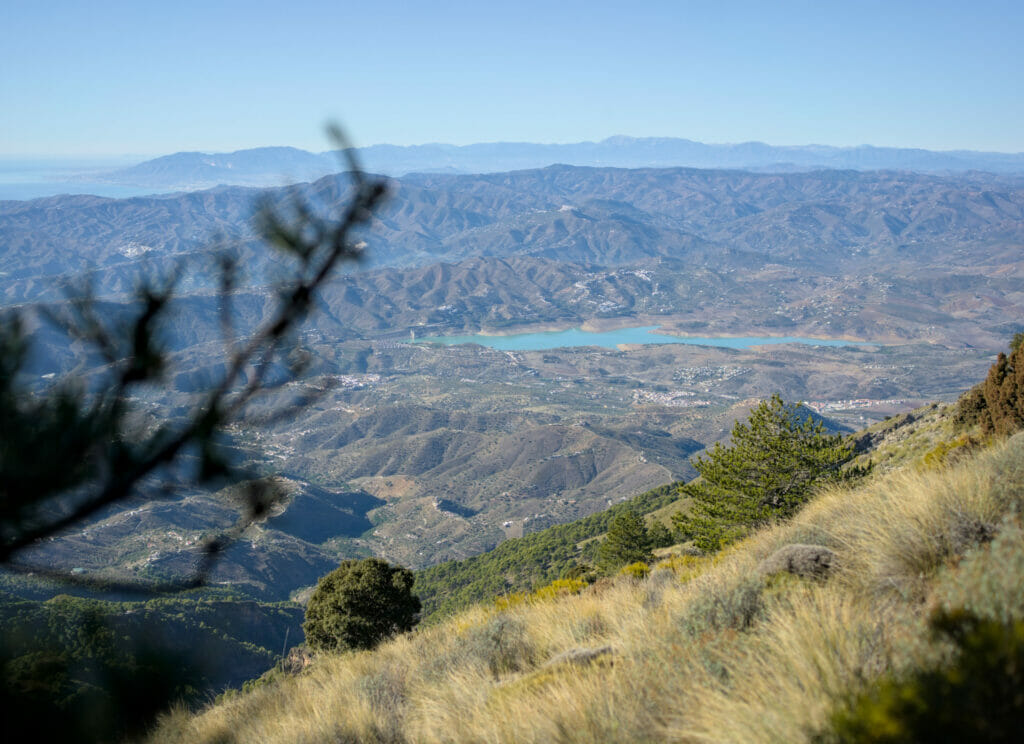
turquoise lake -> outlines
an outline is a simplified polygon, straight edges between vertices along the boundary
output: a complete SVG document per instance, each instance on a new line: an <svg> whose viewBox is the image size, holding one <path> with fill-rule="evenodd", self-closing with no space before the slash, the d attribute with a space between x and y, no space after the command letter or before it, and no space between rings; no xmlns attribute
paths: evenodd
<svg viewBox="0 0 1024 744"><path fill-rule="evenodd" d="M814 346L833 346L861 345L865 342L797 337L684 337L667 335L655 332L661 326L645 326L602 332L591 332L574 329L552 332L527 333L503 336L481 335L430 337L416 339L415 343L436 343L451 345L474 343L491 348L508 351L524 351L586 346L596 346L614 348L621 344L683 344L735 348L747 348L758 345L796 343Z"/></svg>

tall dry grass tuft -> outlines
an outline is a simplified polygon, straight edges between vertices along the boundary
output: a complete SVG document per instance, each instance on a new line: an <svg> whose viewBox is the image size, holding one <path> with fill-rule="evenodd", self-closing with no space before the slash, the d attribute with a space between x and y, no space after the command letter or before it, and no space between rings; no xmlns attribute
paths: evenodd
<svg viewBox="0 0 1024 744"><path fill-rule="evenodd" d="M374 651L321 657L303 674L237 696L190 717L180 710L166 716L153 742L494 742L800 742L821 726L835 701L885 671L904 667L928 652L925 613L935 605L978 607L991 617L1024 619L1024 533L1017 519L1024 499L1024 435L965 462L934 473L907 469L874 479L857 489L825 492L791 521L765 529L713 558L676 557L654 567L645 581L625 577L570 595L547 594L498 607L476 607L439 626L422 629L389 642ZM837 571L825 581L759 574L758 565L776 550L792 543L821 543L835 552Z"/></svg>
<svg viewBox="0 0 1024 744"><path fill-rule="evenodd" d="M1018 484L1024 482L1024 469L1017 466L1024 461L1024 437L1019 436L981 454L971 462L931 472L909 467L874 481L851 493L837 492L824 495L801 514L796 523L815 522L827 533L829 543L844 552L843 570L848 580L873 584L874 590L894 590L909 597L921 597L929 581L944 563L955 559L973 546L990 540L1004 515L1019 509L1024 500L1021 490L1007 487L1007 477L1014 477Z"/></svg>
<svg viewBox="0 0 1024 744"><path fill-rule="evenodd" d="M895 606L880 607L862 597L853 597L833 586L816 586L801 582L781 598L773 601L758 629L747 636L744 641L715 654L721 669L718 679L705 679L668 730L669 738L682 741L733 742L797 742L823 723L835 699L844 691L888 667L895 633L900 624Z"/></svg>

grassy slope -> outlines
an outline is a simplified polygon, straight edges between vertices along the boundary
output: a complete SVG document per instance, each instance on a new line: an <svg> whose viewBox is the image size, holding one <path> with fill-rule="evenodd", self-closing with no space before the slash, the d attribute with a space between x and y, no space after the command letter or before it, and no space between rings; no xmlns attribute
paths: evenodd
<svg viewBox="0 0 1024 744"><path fill-rule="evenodd" d="M924 467L920 464L945 425L939 417L915 428L922 452L901 452L905 466L879 473L857 489L825 492L788 523L771 527L711 559L675 558L660 565L643 582L623 577L593 586L579 594L522 602L503 609L479 605L441 623L393 640L375 651L320 658L301 676L284 679L191 716L182 711L167 718L152 740L174 742L284 741L569 742L614 741L804 741L824 720L835 700L882 673L918 664L939 652L927 640L925 617L934 606L966 606L984 617L1024 619L1024 533L1016 516L1024 504L1024 434L961 458L955 465ZM816 542L835 550L839 569L827 582L758 576L756 565L781 545ZM559 661L559 655L577 648L613 648L613 652L587 666ZM900 427L895 422L884 433L898 443Z"/></svg>

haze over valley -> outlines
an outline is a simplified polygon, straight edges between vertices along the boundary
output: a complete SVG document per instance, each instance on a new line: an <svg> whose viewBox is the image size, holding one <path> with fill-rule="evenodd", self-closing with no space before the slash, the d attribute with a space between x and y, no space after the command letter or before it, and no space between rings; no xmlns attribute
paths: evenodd
<svg viewBox="0 0 1024 744"><path fill-rule="evenodd" d="M708 144L680 138L615 136L596 142L561 144L500 142L465 145L430 144L407 146L380 144L357 149L366 170L397 178L414 173L489 173L541 168L555 164L599 167L642 168L686 167L774 172L804 172L817 169L888 170L946 173L981 171L1020 175L1024 170L1024 155L964 150L944 151L862 145L857 147L805 146L774 146L759 142ZM274 187L288 181L309 181L344 170L344 162L337 151L315 153L292 147L261 147L227 153L180 152L126 165L69 163L62 169L60 161L15 161L7 166L0 160L0 197L27 198L44 195L46 187L54 193L95 193L111 196L142 194L151 191L195 190L223 185Z"/></svg>
<svg viewBox="0 0 1024 744"><path fill-rule="evenodd" d="M347 556L378 555L415 568L473 555L512 537L591 513L640 492L693 475L689 458L716 441L757 401L777 392L826 416L830 426L851 430L930 400L951 400L982 375L1023 312L1024 183L1014 174L825 171L770 173L679 168L603 168L560 166L485 175L412 175L390 181L390 196L363 235L365 262L327 284L299 341L310 360L306 381L280 388L266 405L319 391L300 418L231 432L235 457L279 478L293 494L281 511L232 548L212 576L262 599L287 599ZM351 197L346 175L332 175L298 187L266 190L238 187L121 200L82 195L0 203L1 289L7 307L59 309L87 280L104 313L115 316L129 307L138 281L184 267L167 336L174 352L168 387L141 402L156 420L194 400L219 373L223 358L221 303L209 253L211 245L232 251L245 273L231 297L232 323L243 333L255 327L269 308L283 260L259 240L251 217L261 199L282 206L296 194L330 212ZM222 494L181 493L176 500L129 504L39 548L38 557L70 571L174 574L187 570L203 537L232 523L234 511ZM430 336L660 325L660 332L693 336L793 336L865 342L847 346L774 345L735 349L682 345L499 351L475 345L445 346L409 342ZM41 387L54 375L100 381L105 366L60 338L38 315L32 371Z"/></svg>

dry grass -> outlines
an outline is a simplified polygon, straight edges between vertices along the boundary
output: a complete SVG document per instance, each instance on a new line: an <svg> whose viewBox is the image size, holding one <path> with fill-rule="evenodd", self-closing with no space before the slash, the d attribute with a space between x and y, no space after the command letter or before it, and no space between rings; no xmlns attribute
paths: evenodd
<svg viewBox="0 0 1024 744"><path fill-rule="evenodd" d="M881 670L892 656L892 634L899 626L893 607L881 608L827 586L803 585L790 590L765 615L758 629L720 660L726 681L718 684L705 682L695 700L673 725L670 738L688 741L743 742L797 742L823 723L834 699L854 683Z"/></svg>
<svg viewBox="0 0 1024 744"><path fill-rule="evenodd" d="M788 523L764 530L715 558L672 557L642 581L623 577L576 594L519 602L504 609L477 607L446 623L397 638L374 651L320 658L307 672L236 697L192 716L181 710L166 717L153 742L643 742L647 741L798 742L822 724L835 699L885 671L912 663L927 651L923 615L934 604L970 605L1000 617L1024 617L1024 533L1013 519L1024 502L1024 435L963 463L933 472L910 467L875 479L857 489L826 492ZM839 570L826 582L758 576L757 564L778 548L795 542L823 544L836 551ZM589 664L550 663L566 651L612 647Z"/></svg>

